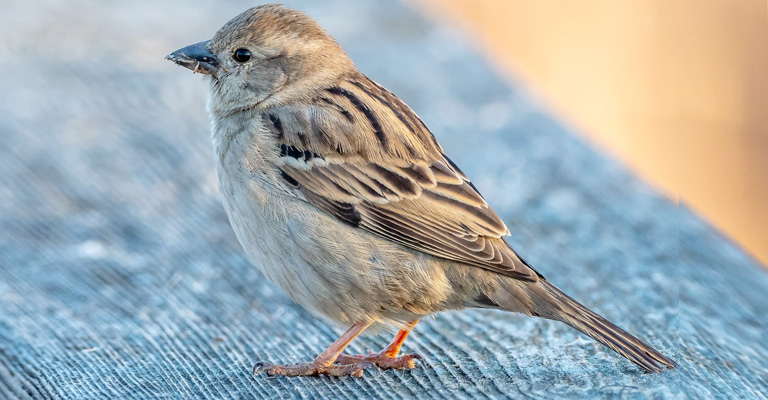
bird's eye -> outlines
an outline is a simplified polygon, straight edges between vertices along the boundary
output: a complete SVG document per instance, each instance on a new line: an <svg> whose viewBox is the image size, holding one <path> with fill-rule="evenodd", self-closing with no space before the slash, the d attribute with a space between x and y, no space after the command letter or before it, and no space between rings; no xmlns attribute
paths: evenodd
<svg viewBox="0 0 768 400"><path fill-rule="evenodd" d="M250 50L243 48L241 48L234 51L233 55L233 59L238 62L240 63L244 63L250 60L252 55L252 54Z"/></svg>

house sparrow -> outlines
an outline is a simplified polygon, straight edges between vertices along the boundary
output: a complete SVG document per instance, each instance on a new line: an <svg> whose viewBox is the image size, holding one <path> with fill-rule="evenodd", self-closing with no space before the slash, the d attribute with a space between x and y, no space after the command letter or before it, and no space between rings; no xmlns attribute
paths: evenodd
<svg viewBox="0 0 768 400"><path fill-rule="evenodd" d="M360 72L335 40L307 15L278 5L266 5L247 10L224 25L212 39L177 50L165 58L206 76L210 88L207 103L220 188L229 220L248 257L270 281L282 287L294 301L314 314L351 328L312 362L291 365L257 364L253 371L276 375L301 376L322 374L362 376L363 369L373 364L381 368L414 368L419 355L399 355L402 343L420 318L440 311L470 308L499 309L563 322L607 346L649 372L677 366L669 358L562 293L515 252L504 239L509 230L458 166L451 161L423 121L399 98ZM348 344L365 329L379 330L392 326L401 327L392 343L380 353L365 355L342 355Z"/></svg>

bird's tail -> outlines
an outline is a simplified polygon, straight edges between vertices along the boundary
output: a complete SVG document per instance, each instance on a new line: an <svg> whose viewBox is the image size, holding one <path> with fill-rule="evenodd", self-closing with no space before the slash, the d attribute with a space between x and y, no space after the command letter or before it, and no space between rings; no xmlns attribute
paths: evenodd
<svg viewBox="0 0 768 400"><path fill-rule="evenodd" d="M669 368L674 368L678 365L673 361L642 341L582 305L565 294L542 278L530 292L534 303L534 311L538 316L563 322L605 345L639 366L650 372L658 372L662 370L662 366Z"/></svg>

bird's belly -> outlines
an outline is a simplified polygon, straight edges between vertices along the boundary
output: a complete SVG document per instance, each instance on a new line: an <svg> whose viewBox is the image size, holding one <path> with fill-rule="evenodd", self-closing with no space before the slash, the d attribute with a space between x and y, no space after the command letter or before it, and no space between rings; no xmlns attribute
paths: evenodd
<svg viewBox="0 0 768 400"><path fill-rule="evenodd" d="M244 180L232 179L242 173L231 174L220 169L219 174L225 208L233 228L250 261L259 268L270 281L284 289L293 300L314 314L324 316L342 325L350 325L359 321L391 320L395 322L403 322L444 309L445 300L451 291L451 286L442 267L430 257L407 249L359 229L353 228L322 212L298 198L278 193L261 185L258 179Z"/></svg>

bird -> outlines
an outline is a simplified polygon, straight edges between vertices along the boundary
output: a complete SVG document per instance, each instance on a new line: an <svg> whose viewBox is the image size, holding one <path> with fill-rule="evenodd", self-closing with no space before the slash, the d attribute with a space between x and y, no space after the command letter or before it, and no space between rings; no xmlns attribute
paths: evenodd
<svg viewBox="0 0 768 400"><path fill-rule="evenodd" d="M253 372L287 376L361 376L366 368L413 369L421 358L418 354L399 354L404 341L420 319L443 311L473 308L496 309L563 322L620 354L646 371L656 372L677 367L673 360L566 295L529 264L504 239L511 232L460 168L450 159L423 120L397 96L359 71L342 47L312 17L281 5L269 4L248 9L225 24L208 40L184 47L165 58L204 76L208 83L207 110L222 201L233 230L252 264L311 314L349 329L312 361L286 365L256 362ZM361 332L380 333L398 330L392 342L379 353L349 355L343 351Z"/></svg>

